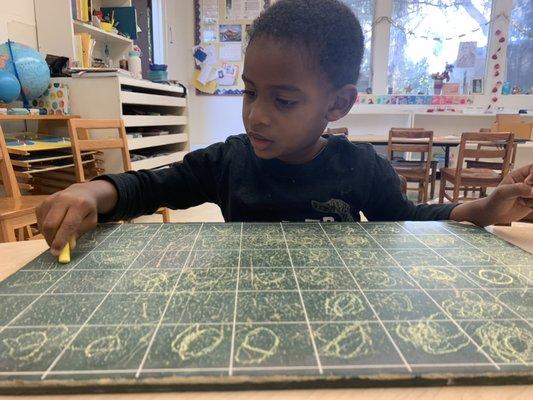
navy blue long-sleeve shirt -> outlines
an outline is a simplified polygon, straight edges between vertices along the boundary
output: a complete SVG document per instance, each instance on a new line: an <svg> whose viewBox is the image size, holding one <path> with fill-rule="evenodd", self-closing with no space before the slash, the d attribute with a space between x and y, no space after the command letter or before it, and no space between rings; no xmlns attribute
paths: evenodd
<svg viewBox="0 0 533 400"><path fill-rule="evenodd" d="M122 220L153 213L160 207L183 209L209 202L219 205L226 221L245 221L249 222L268 221L309 221L314 220L359 221L359 211L363 212L368 220L379 221L410 220L447 220L455 204L427 205L415 205L401 193L399 178L388 161L379 156L370 144L353 144L342 136L326 136L328 142L325 148L312 160L304 164L287 164L277 159L266 160L256 157L247 135L229 136L226 141L187 154L182 162L167 168L153 171L145 170L106 175L96 178L111 181L118 190L118 201L114 210L108 214L99 216L99 222Z"/></svg>

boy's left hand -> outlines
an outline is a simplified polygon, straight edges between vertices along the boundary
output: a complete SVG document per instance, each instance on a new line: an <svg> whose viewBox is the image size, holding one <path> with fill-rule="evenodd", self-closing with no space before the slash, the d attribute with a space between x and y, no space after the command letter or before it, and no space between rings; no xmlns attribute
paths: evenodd
<svg viewBox="0 0 533 400"><path fill-rule="evenodd" d="M494 190L486 197L471 202L467 202L459 205L453 209L450 215L450 219L457 221L468 221L482 227L498 223L508 223L522 219L533 211L533 164L531 164L510 172Z"/></svg>
<svg viewBox="0 0 533 400"><path fill-rule="evenodd" d="M533 211L533 164L531 164L510 172L502 181L488 196L485 203L484 210L486 214L492 221L491 223L508 223L519 220L525 217Z"/></svg>

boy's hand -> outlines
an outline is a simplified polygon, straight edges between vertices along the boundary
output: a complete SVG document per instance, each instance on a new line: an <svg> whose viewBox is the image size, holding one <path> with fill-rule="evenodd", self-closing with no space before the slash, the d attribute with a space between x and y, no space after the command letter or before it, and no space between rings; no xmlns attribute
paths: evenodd
<svg viewBox="0 0 533 400"><path fill-rule="evenodd" d="M66 189L51 195L36 209L38 226L51 248L51 253L57 256L69 240L77 240L80 236L96 227L98 211L103 213L111 211L116 203L117 195L116 190L112 184L106 181L95 181L87 183L74 184Z"/></svg>
<svg viewBox="0 0 533 400"><path fill-rule="evenodd" d="M508 223L519 220L525 217L533 211L533 164L531 164L510 172L494 190L490 193L488 197L467 203L461 204L453 209L450 218L457 221L469 221L481 226L485 226L497 223Z"/></svg>
<svg viewBox="0 0 533 400"><path fill-rule="evenodd" d="M508 223L519 220L525 217L533 211L533 163L509 173L487 198L486 211L490 213L495 222L493 223Z"/></svg>

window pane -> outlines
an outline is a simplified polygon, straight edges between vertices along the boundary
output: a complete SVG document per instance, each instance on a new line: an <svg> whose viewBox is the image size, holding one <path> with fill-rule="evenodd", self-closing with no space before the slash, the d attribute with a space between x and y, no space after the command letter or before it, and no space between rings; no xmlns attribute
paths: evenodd
<svg viewBox="0 0 533 400"><path fill-rule="evenodd" d="M509 33L509 38L507 54L507 80L512 87L519 86L522 93L527 93L533 87L533 38L527 36L533 32L533 0L514 0Z"/></svg>
<svg viewBox="0 0 533 400"><path fill-rule="evenodd" d="M472 78L483 78L485 70L488 32L492 0L393 0L393 7L388 72L388 86L396 93L407 93L410 87L412 94L433 94L433 81L430 75L437 72L442 73L447 62L456 66L460 42L476 42L473 48L472 56L462 58L464 68L455 67L450 82L460 83L462 89L464 81L470 86Z"/></svg>
<svg viewBox="0 0 533 400"><path fill-rule="evenodd" d="M365 49L359 78L357 86L358 90L363 91L372 86L371 85L371 29L374 11L374 0L341 0L351 8L359 20L364 33L365 43Z"/></svg>

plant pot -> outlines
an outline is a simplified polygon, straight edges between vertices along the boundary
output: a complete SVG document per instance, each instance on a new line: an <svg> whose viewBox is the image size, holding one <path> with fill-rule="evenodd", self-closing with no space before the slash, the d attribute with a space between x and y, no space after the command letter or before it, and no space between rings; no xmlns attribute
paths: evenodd
<svg viewBox="0 0 533 400"><path fill-rule="evenodd" d="M441 79L436 79L435 78L433 87L434 89L434 94L436 95L440 95L442 90L443 84L444 86L444 81Z"/></svg>

